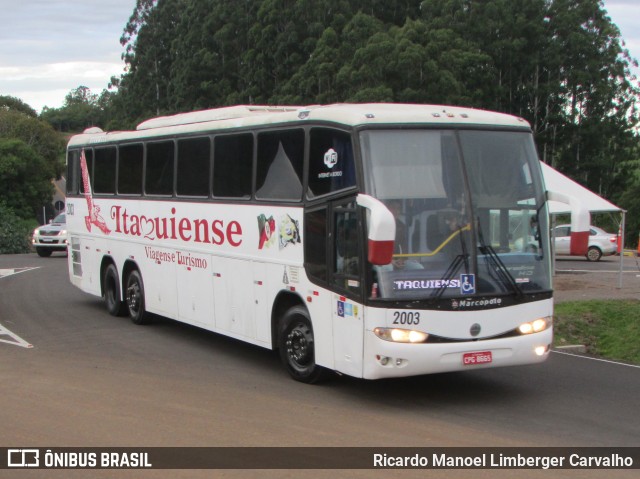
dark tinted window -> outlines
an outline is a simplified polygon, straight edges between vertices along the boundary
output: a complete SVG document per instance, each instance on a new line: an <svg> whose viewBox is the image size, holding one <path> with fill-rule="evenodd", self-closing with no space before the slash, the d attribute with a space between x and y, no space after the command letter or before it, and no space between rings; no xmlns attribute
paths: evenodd
<svg viewBox="0 0 640 479"><path fill-rule="evenodd" d="M209 182L210 142L209 138L199 138L178 141L177 174L177 194L184 196L196 196L205 197L209 195Z"/></svg>
<svg viewBox="0 0 640 479"><path fill-rule="evenodd" d="M79 192L84 193L88 191L85 188L85 178L82 172L83 165L82 164L82 152L86 160L87 174L87 179L89 182L89 190L92 183L93 161L93 150L89 148L90 149L83 149L81 153L80 169L81 175L80 179Z"/></svg>
<svg viewBox="0 0 640 479"><path fill-rule="evenodd" d="M67 194L78 194L78 187L80 170L79 163L79 150L70 150L67 155L67 166L66 189Z"/></svg>
<svg viewBox="0 0 640 479"><path fill-rule="evenodd" d="M310 197L318 196L351 187L356 185L355 169L353 151L350 134L341 131L323 128L313 128L310 134L310 148L308 185Z"/></svg>
<svg viewBox="0 0 640 479"><path fill-rule="evenodd" d="M133 145L127 145L120 147L119 152L118 181L118 193L123 194L133 194L140 195L142 191L143 152L143 148L141 144L135 144Z"/></svg>
<svg viewBox="0 0 640 479"><path fill-rule="evenodd" d="M98 193L111 194L115 193L116 168L117 152L116 147L109 147L107 148L98 148L94 150L94 175L93 192Z"/></svg>
<svg viewBox="0 0 640 479"><path fill-rule="evenodd" d="M327 208L322 209L306 213L305 218L305 239L304 243L305 259L305 267L308 274L323 281L327 281L328 277L327 272Z"/></svg>
<svg viewBox="0 0 640 479"><path fill-rule="evenodd" d="M285 200L300 200L302 193L302 177L304 153L304 131L298 129L264 133L258 136L257 171L256 182L256 198L262 199Z"/></svg>
<svg viewBox="0 0 640 479"><path fill-rule="evenodd" d="M213 195L217 197L242 198L247 198L251 197L253 146L253 136L249 134L217 136L214 140Z"/></svg>
<svg viewBox="0 0 640 479"><path fill-rule="evenodd" d="M166 142L148 143L147 146L145 178L145 193L151 195L173 195L174 163L174 144L171 140Z"/></svg>

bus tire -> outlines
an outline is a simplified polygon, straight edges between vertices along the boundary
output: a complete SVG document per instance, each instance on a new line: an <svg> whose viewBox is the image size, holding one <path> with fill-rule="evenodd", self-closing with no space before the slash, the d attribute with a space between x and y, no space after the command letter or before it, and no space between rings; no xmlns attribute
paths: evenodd
<svg viewBox="0 0 640 479"><path fill-rule="evenodd" d="M299 305L289 309L280 320L278 341L280 358L287 371L294 380L310 384L320 381L326 376L326 370L315 363L315 345L313 331L307 310Z"/></svg>
<svg viewBox="0 0 640 479"><path fill-rule="evenodd" d="M121 298L120 283L118 273L115 265L111 264L105 269L103 276L103 298L108 312L113 316L122 316L125 312L125 302L120 299Z"/></svg>
<svg viewBox="0 0 640 479"><path fill-rule="evenodd" d="M141 275L137 269L133 269L128 276L126 286L126 303L130 319L135 324L141 325L147 323L147 315L145 309L144 287Z"/></svg>

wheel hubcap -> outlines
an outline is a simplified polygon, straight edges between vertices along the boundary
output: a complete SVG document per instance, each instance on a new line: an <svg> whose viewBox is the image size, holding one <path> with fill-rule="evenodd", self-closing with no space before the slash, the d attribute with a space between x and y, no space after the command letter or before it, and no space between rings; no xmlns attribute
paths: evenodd
<svg viewBox="0 0 640 479"><path fill-rule="evenodd" d="M128 287L127 292L127 302L129 307L132 312L137 312L139 306L140 294L140 290L138 285L139 284L135 283Z"/></svg>
<svg viewBox="0 0 640 479"><path fill-rule="evenodd" d="M286 345L288 358L299 365L305 365L310 361L312 348L311 345L313 340L310 330L302 325L298 325L291 330L287 336Z"/></svg>

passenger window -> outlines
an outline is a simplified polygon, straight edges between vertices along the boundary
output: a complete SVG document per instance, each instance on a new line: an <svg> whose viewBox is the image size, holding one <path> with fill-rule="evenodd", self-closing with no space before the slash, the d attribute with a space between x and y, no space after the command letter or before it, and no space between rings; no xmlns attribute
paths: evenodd
<svg viewBox="0 0 640 479"><path fill-rule="evenodd" d="M141 195L142 191L143 152L143 146L140 144L135 144L131 145L125 145L120 147L119 152L118 181L118 193L121 194Z"/></svg>
<svg viewBox="0 0 640 479"><path fill-rule="evenodd" d="M305 269L310 276L326 282L328 280L327 267L327 210L324 206L323 208L315 211L310 211L305 214L305 239L304 243L305 257Z"/></svg>
<svg viewBox="0 0 640 479"><path fill-rule="evenodd" d="M79 162L79 150L70 150L67 155L67 170L66 193L70 195L74 195L78 193L78 181L80 169Z"/></svg>
<svg viewBox="0 0 640 479"><path fill-rule="evenodd" d="M304 131L300 129L261 133L258 137L257 169L256 184L256 198L260 199L281 200L300 200L302 195L302 177L304 153Z"/></svg>
<svg viewBox="0 0 640 479"><path fill-rule="evenodd" d="M173 194L174 164L174 145L173 141L160 142L147 144L146 166L145 179L145 193L149 195L163 195L167 196Z"/></svg>
<svg viewBox="0 0 640 479"><path fill-rule="evenodd" d="M308 182L309 197L315 197L352 187L356 185L356 178L352 144L350 135L342 131L324 128L313 128L310 133L309 173Z"/></svg>
<svg viewBox="0 0 640 479"><path fill-rule="evenodd" d="M199 138L178 141L177 174L177 195L182 196L206 197L209 195L210 159L210 153L211 147L209 138Z"/></svg>
<svg viewBox="0 0 640 479"><path fill-rule="evenodd" d="M87 176L90 185L92 184L93 172L93 149L89 148L83 150L86 161L87 169ZM82 172L82 165L80 161L80 182L79 189L80 193L85 193L88 191L85 189L84 178ZM82 152L81 155L82 158Z"/></svg>
<svg viewBox="0 0 640 479"><path fill-rule="evenodd" d="M94 175L93 192L100 194L114 194L115 192L116 169L117 151L115 147L109 147L107 148L96 148L94 154L95 154L94 163Z"/></svg>
<svg viewBox="0 0 640 479"><path fill-rule="evenodd" d="M214 197L231 198L250 198L252 186L253 156L253 136L249 134L241 134L237 135L227 135L215 137L214 142L213 193Z"/></svg>

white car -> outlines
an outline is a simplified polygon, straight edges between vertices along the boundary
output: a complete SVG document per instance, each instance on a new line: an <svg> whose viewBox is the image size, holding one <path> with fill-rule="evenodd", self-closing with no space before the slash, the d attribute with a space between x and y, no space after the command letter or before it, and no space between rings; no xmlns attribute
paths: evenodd
<svg viewBox="0 0 640 479"><path fill-rule="evenodd" d="M66 215L63 213L55 217L49 224L38 227L33 232L32 239L32 243L38 255L42 257L49 257L55 251L67 251L67 242Z"/></svg>
<svg viewBox="0 0 640 479"><path fill-rule="evenodd" d="M599 261L602 256L612 255L617 253L617 235L608 233L600 228L594 226L590 226L590 233L588 246L588 250L585 257L590 261ZM555 227L554 233L555 243L555 251L557 255L570 255L570 241L571 229L570 225L560 225Z"/></svg>

